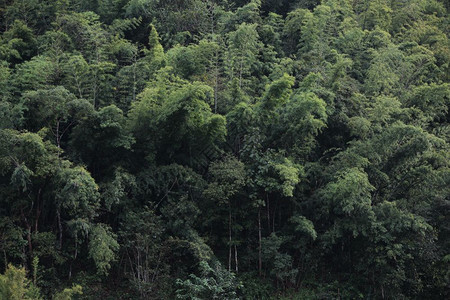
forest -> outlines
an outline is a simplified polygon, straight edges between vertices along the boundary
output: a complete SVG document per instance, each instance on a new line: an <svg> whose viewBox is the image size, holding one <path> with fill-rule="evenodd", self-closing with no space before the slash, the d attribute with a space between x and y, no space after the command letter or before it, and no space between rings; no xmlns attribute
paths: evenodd
<svg viewBox="0 0 450 300"><path fill-rule="evenodd" d="M0 300L143 299L450 299L450 3L446 0L0 0Z"/></svg>

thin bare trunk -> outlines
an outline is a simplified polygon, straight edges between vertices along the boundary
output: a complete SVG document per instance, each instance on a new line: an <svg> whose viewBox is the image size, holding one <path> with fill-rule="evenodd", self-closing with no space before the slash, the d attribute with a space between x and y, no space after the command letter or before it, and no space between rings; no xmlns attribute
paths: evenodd
<svg viewBox="0 0 450 300"><path fill-rule="evenodd" d="M259 240L258 259L258 265L259 275L261 278L262 274L262 245L261 240L262 242L261 224L261 208L259 208L258 215L258 228Z"/></svg>
<svg viewBox="0 0 450 300"><path fill-rule="evenodd" d="M60 143L60 121L58 118L56 126L56 142L58 150L58 153L57 154L59 159L60 155L60 148L61 150Z"/></svg>
<svg viewBox="0 0 450 300"><path fill-rule="evenodd" d="M272 231L271 230L270 213L270 204L269 200L268 193L266 193L266 197L267 209L267 216L268 228L268 232Z"/></svg>
<svg viewBox="0 0 450 300"><path fill-rule="evenodd" d="M95 75L94 78L93 93L93 107L96 108L96 104L97 90L97 75Z"/></svg>
<svg viewBox="0 0 450 300"><path fill-rule="evenodd" d="M235 257L235 270L237 274L238 272L238 257L237 246L235 243L234 247Z"/></svg>
<svg viewBox="0 0 450 300"><path fill-rule="evenodd" d="M69 271L69 280L71 279L72 273L72 265L75 260L76 260L78 252L78 249L77 238L75 238L75 249L73 259L70 264Z"/></svg>
<svg viewBox="0 0 450 300"><path fill-rule="evenodd" d="M39 188L37 197L36 210L36 217L35 221L34 230L36 233L38 230L38 225L39 219L41 212L40 205L40 201L42 189L40 188Z"/></svg>
<svg viewBox="0 0 450 300"><path fill-rule="evenodd" d="M31 239L31 226L27 226L27 238L29 254L30 259L30 261L33 256L32 237Z"/></svg>
<svg viewBox="0 0 450 300"><path fill-rule="evenodd" d="M57 219L59 234L59 245L58 249L62 249L62 236L63 238L62 227L60 213L59 207L57 210Z"/></svg>
<svg viewBox="0 0 450 300"><path fill-rule="evenodd" d="M229 234L229 250L228 267L228 271L231 271L231 267L232 251L232 244L231 246L232 238L232 233L231 224L232 220L231 213L231 205L229 208L229 220L228 224Z"/></svg>
<svg viewBox="0 0 450 300"><path fill-rule="evenodd" d="M217 50L216 55L215 69L214 90L214 112L217 113L218 101L218 78L219 74L218 67L218 59L219 61L218 55L219 55Z"/></svg>
<svg viewBox="0 0 450 300"><path fill-rule="evenodd" d="M134 103L136 99L136 85L137 87L136 80L136 58L137 52L133 57L134 60L133 65L133 97L132 99Z"/></svg>
<svg viewBox="0 0 450 300"><path fill-rule="evenodd" d="M243 60L241 59L240 63L239 78L239 88L242 89L242 74L243 64Z"/></svg>
<svg viewBox="0 0 450 300"><path fill-rule="evenodd" d="M277 210L278 202L276 201L274 206L273 209L272 225L272 232L275 232L275 224L276 214Z"/></svg>
<svg viewBox="0 0 450 300"><path fill-rule="evenodd" d="M31 262L33 255L32 239L31 234L32 226L28 221L22 209L21 212L22 217L27 229L27 239L29 255L30 262Z"/></svg>
<svg viewBox="0 0 450 300"><path fill-rule="evenodd" d="M78 90L79 96L81 98L83 98L83 96L81 88L81 84L79 79L77 75L75 74L74 76L76 85Z"/></svg>
<svg viewBox="0 0 450 300"><path fill-rule="evenodd" d="M26 248L25 244L22 248L22 265L26 267L24 268L27 268Z"/></svg>

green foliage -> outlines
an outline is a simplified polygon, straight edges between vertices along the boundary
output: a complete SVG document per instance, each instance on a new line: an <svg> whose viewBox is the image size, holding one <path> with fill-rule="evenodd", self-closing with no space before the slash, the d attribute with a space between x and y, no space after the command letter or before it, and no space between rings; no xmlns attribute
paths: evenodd
<svg viewBox="0 0 450 300"><path fill-rule="evenodd" d="M27 280L26 276L26 272L24 268L17 268L9 264L4 274L0 274L0 295L2 299L21 300L23 299L36 300L42 299L39 294L39 289L35 287L32 283Z"/></svg>
<svg viewBox="0 0 450 300"><path fill-rule="evenodd" d="M3 217L0 220L0 235L2 242L0 245L0 250L4 253L8 253L10 258L14 260L19 260L23 258L23 254L21 250L26 244L26 242L23 236L23 231L20 227L16 227L12 219L7 217ZM6 260L2 265L4 269L8 268Z"/></svg>
<svg viewBox="0 0 450 300"><path fill-rule="evenodd" d="M71 288L66 288L61 292L58 293L54 295L52 299L57 300L71 300L74 295L79 295L83 294L82 291L82 287L79 285L75 285Z"/></svg>
<svg viewBox="0 0 450 300"><path fill-rule="evenodd" d="M309 153L315 144L315 138L327 125L328 115L326 111L326 103L311 91L293 96L282 111L279 130L275 131L281 138L282 142L285 143L287 149L302 156Z"/></svg>
<svg viewBox="0 0 450 300"><path fill-rule="evenodd" d="M228 156L224 160L213 162L210 167L209 171L212 177L212 181L208 188L204 192L206 196L211 198L216 199L220 202L225 201L240 191L240 189L244 186L246 182L246 178L245 165L234 157Z"/></svg>
<svg viewBox="0 0 450 300"><path fill-rule="evenodd" d="M374 190L374 188L370 183L366 174L361 170L354 168L340 172L334 182L328 184L323 191L325 198L333 202L335 212L339 214L351 215L354 213L369 213L371 205L370 196L370 192Z"/></svg>
<svg viewBox="0 0 450 300"><path fill-rule="evenodd" d="M442 0L320 0L168 0L9 0L0 2L0 273L0 299L268 299L448 299L450 232L448 217L450 188L449 121L450 87L449 6Z"/></svg>
<svg viewBox="0 0 450 300"><path fill-rule="evenodd" d="M4 32L0 41L0 58L15 63L28 59L35 55L36 47L36 39L31 28L29 28L23 21L15 19L12 25L8 30Z"/></svg>
<svg viewBox="0 0 450 300"><path fill-rule="evenodd" d="M103 224L97 224L92 230L90 234L89 249L89 257L93 259L97 268L98 274L103 275L107 275L112 263L116 258L116 253L119 248L119 244L117 243L115 235L111 231L109 227Z"/></svg>
<svg viewBox="0 0 450 300"><path fill-rule="evenodd" d="M250 75L252 70L257 62L259 51L262 46L259 40L259 35L256 29L257 24L251 24L243 23L238 26L236 30L228 34L228 41L227 66L227 73L230 80L237 78L239 84L239 88L244 89L247 87Z"/></svg>
<svg viewBox="0 0 450 300"><path fill-rule="evenodd" d="M27 191L27 190L31 184L31 180L30 178L33 174L34 173L30 170L24 165L22 166L17 166L14 170L11 176L11 185L20 190L21 188L23 192Z"/></svg>
<svg viewBox="0 0 450 300"><path fill-rule="evenodd" d="M159 87L148 89L142 93L140 101L135 103L130 112L131 129L135 134L138 144L144 143L144 147L156 150L156 158L161 161L174 161L194 166L201 162L203 152L209 147L214 147L225 139L225 117L212 113L209 104L213 91L210 87L198 82L190 83L183 83L169 82ZM146 142L148 132L152 132L154 140L150 142ZM182 155L187 152L188 156ZM161 96L166 97L161 100Z"/></svg>
<svg viewBox="0 0 450 300"><path fill-rule="evenodd" d="M275 81L268 86L264 95L261 101L261 105L262 109L269 111L274 110L281 105L285 104L288 100L292 92L291 89L294 83L294 78L284 73L283 77Z"/></svg>
<svg viewBox="0 0 450 300"><path fill-rule="evenodd" d="M49 57L43 56L35 56L30 60L25 62L17 66L16 71L11 82L15 91L21 93L21 92L46 88L54 82L55 76L54 64Z"/></svg>
<svg viewBox="0 0 450 300"><path fill-rule="evenodd" d="M199 265L200 273L200 278L194 274L190 274L189 279L183 280L177 278L177 284L179 288L176 290L177 299L239 299L238 292L240 285L235 282L235 276L227 271L217 262L213 262L210 264L202 260Z"/></svg>
<svg viewBox="0 0 450 300"><path fill-rule="evenodd" d="M274 278L283 285L287 286L295 281L298 270L294 269L292 263L293 265L292 257L288 254L281 251L280 246L285 242L285 238L272 233L271 235L267 237L262 240L262 252L263 262L267 265L266 267L270 276Z"/></svg>
<svg viewBox="0 0 450 300"><path fill-rule="evenodd" d="M303 216L293 216L289 221L295 224L295 231L305 235L314 240L317 238L317 233L312 222Z"/></svg>
<svg viewBox="0 0 450 300"><path fill-rule="evenodd" d="M142 298L147 298L156 293L161 297L166 297L170 291L169 280L169 266L167 262L167 246L164 240L164 228L161 218L147 207L138 213L130 212L125 217L119 235L122 251L126 254L130 270L128 273L132 284Z"/></svg>
<svg viewBox="0 0 450 300"><path fill-rule="evenodd" d="M74 167L76 168L64 169L58 173L58 180L59 188L57 194L57 201L65 211L66 209L68 216L77 217L88 219L92 219L96 214L95 210L98 208L98 187L94 180L86 170L81 167Z"/></svg>

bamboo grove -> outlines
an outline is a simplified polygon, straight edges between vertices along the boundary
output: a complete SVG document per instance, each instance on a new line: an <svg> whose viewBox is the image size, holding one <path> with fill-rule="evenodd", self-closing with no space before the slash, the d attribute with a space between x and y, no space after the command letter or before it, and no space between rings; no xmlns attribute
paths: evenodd
<svg viewBox="0 0 450 300"><path fill-rule="evenodd" d="M434 0L239 0L7 0L0 2L0 299L445 299L450 297L450 217L449 122L450 84L449 2Z"/></svg>

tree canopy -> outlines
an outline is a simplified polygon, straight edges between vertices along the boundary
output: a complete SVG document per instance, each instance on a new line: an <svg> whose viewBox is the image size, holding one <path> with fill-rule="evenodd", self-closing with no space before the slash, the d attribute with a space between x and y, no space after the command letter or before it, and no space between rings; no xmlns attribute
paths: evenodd
<svg viewBox="0 0 450 300"><path fill-rule="evenodd" d="M450 285L450 26L449 1L436 0L321 0L157 0L9 0L0 2L0 299L449 299Z"/></svg>

